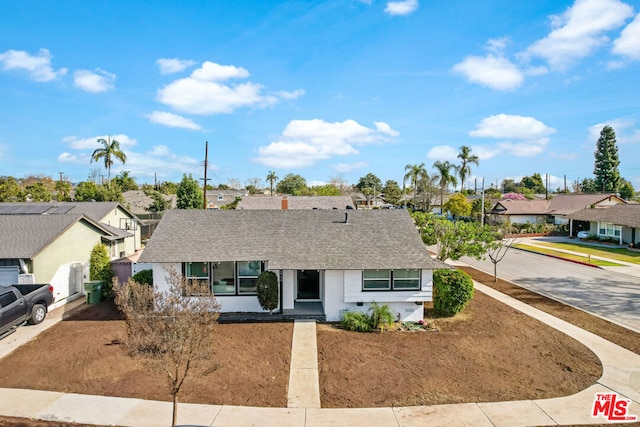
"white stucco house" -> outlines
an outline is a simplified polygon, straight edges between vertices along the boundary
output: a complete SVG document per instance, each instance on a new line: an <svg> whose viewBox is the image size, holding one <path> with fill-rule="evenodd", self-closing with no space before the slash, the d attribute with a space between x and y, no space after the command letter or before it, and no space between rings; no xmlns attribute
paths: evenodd
<svg viewBox="0 0 640 427"><path fill-rule="evenodd" d="M432 271L449 266L431 258L406 210L246 210L242 211L176 210L166 212L138 261L152 264L154 284L159 290L168 288L168 272L174 270L187 278L200 280L207 284L210 295L215 295L223 312L263 313L256 295L256 283L259 273L267 270L275 272L279 279L280 291L279 312L286 314L295 314L314 306L319 308L327 321L338 321L345 310L367 310L372 302L389 304L399 319L417 321L423 317L423 303L432 300Z"/></svg>

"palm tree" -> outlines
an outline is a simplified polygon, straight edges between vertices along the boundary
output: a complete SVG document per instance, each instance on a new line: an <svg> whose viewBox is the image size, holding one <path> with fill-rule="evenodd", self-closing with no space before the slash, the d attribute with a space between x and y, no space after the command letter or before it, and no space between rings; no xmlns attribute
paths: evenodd
<svg viewBox="0 0 640 427"><path fill-rule="evenodd" d="M120 149L120 145L118 141L114 139L112 140L109 135L107 140L100 138L96 141L104 146L103 147L96 149L91 156L91 162L101 160L99 159L104 158L104 163L105 167L108 171L108 179L107 183L109 184L110 180L110 169L114 162L113 157L119 160L124 164L126 161L126 154Z"/></svg>
<svg viewBox="0 0 640 427"><path fill-rule="evenodd" d="M441 213L443 213L443 196L444 190L450 183L455 187L457 184L457 179L455 175L455 172L457 168L456 166L451 164L447 161L442 162L436 161L433 166L439 171L440 175L440 179L439 183L441 195ZM453 169L454 174L450 173Z"/></svg>
<svg viewBox="0 0 640 427"><path fill-rule="evenodd" d="M465 180L471 173L470 163L471 164L479 165L479 160L478 156L471 154L471 148L467 146L463 146L459 148L461 150L457 157L462 160L460 164L457 169L458 173L461 179L461 193L465 192L464 191L464 186Z"/></svg>
<svg viewBox="0 0 640 427"><path fill-rule="evenodd" d="M270 186L270 193L272 197L273 195L273 188L274 182L278 180L279 179L274 171L269 171L269 172L266 178L266 181L269 182Z"/></svg>
<svg viewBox="0 0 640 427"><path fill-rule="evenodd" d="M425 163L413 165L409 164L405 166L406 173L403 179L403 188L407 180L409 180L414 189L413 196L413 209L416 209L416 198L418 190L418 183L422 180L428 180L428 174L425 168Z"/></svg>

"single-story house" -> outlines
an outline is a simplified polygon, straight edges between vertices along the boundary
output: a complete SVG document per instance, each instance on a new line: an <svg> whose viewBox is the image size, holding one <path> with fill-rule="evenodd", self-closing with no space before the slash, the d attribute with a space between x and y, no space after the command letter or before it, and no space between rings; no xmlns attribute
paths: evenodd
<svg viewBox="0 0 640 427"><path fill-rule="evenodd" d="M278 210L282 209L295 210L303 210L322 209L326 210L335 209L350 209L354 207L351 197L347 196L288 196L276 195L272 196L260 195L253 195L242 198L235 210Z"/></svg>
<svg viewBox="0 0 640 427"><path fill-rule="evenodd" d="M607 237L618 239L620 244L633 244L637 247L640 243L640 204L616 204L607 207L589 208L568 215L572 228L574 221L588 221L590 225L589 230L590 234L602 237Z"/></svg>
<svg viewBox="0 0 640 427"><path fill-rule="evenodd" d="M568 215L580 210L590 207L602 207L622 203L626 203L626 201L618 196L611 194L563 194L559 195L554 195L550 200L542 200L538 199L530 200L513 200L507 199L497 201L490 212L491 220L497 223L502 222L506 222L522 224L527 223L535 224L546 223L552 223L557 225L569 223Z"/></svg>
<svg viewBox="0 0 640 427"><path fill-rule="evenodd" d="M319 306L327 321L338 321L345 310L367 310L372 302L388 303L400 320L420 320L423 316L423 303L432 300L432 270L450 267L433 259L423 243L409 214L404 210L281 210L176 210L167 212L139 258L140 262L152 264L154 285L160 290L168 288L168 272L173 270L186 278L204 281L221 306L222 312L263 312L256 295L256 280L261 271L274 271L278 277L280 289L279 311L286 314L293 314L312 305Z"/></svg>

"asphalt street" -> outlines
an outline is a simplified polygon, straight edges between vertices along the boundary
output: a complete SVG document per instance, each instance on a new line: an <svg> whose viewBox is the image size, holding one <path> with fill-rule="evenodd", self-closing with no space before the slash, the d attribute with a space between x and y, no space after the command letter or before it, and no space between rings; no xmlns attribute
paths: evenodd
<svg viewBox="0 0 640 427"><path fill-rule="evenodd" d="M618 323L640 333L640 278L560 260L515 249L511 249L497 267L498 276L538 293L548 296ZM489 259L479 261L468 257L462 257L462 261L474 267L493 274L493 265Z"/></svg>

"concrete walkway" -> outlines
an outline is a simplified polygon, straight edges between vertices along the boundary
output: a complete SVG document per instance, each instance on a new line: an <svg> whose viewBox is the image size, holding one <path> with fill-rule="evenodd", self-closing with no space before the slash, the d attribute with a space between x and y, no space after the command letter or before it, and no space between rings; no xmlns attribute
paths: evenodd
<svg viewBox="0 0 640 427"><path fill-rule="evenodd" d="M476 289L505 303L573 337L587 346L599 357L603 365L603 374L596 384L574 395L560 398L520 401L458 404L410 407L345 409L320 408L317 374L317 348L314 323L297 322L294 326L288 408L262 408L212 405L180 404L178 423L203 426L286 426L297 427L373 425L385 427L440 426L511 426L607 424L603 417L593 418L591 414L596 393L617 392L620 399L629 399L628 414L640 415L640 356L599 337L476 282ZM0 415L92 424L130 426L166 426L171 417L171 404L166 402L17 389L0 389Z"/></svg>

